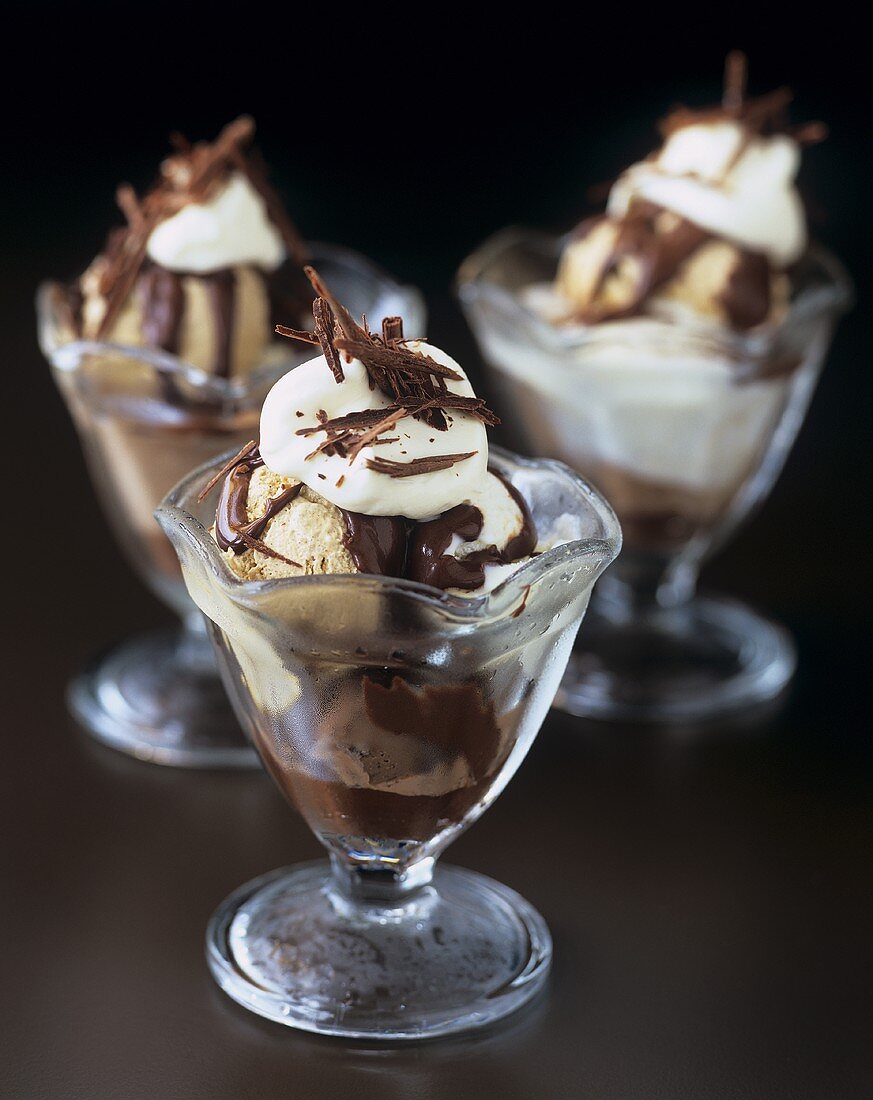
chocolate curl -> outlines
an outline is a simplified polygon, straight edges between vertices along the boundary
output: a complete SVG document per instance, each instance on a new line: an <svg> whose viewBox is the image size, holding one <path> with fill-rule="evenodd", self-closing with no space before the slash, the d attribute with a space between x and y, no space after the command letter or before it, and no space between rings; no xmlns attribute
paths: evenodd
<svg viewBox="0 0 873 1100"><path fill-rule="evenodd" d="M369 333L356 322L350 312L335 296L316 271L311 265L305 265L304 271L317 295L327 301L344 336L350 340L371 344Z"/></svg>
<svg viewBox="0 0 873 1100"><path fill-rule="evenodd" d="M366 459L366 466L375 472L385 474L393 478L400 478L445 470L457 463L473 457L478 451L471 452L429 456L411 460L406 462L400 462L379 458Z"/></svg>
<svg viewBox="0 0 873 1100"><path fill-rule="evenodd" d="M126 219L130 228L136 232L143 227L144 216L142 208L134 189L130 184L120 184L116 191L116 202Z"/></svg>
<svg viewBox="0 0 873 1100"><path fill-rule="evenodd" d="M224 479L234 468L248 458L253 458L259 444L254 440L250 440L231 458L216 473L201 490L197 498L198 503L202 502L220 481Z"/></svg>
<svg viewBox="0 0 873 1100"><path fill-rule="evenodd" d="M724 83L722 102L724 110L733 114L738 114L741 110L745 99L747 80L748 65L746 56L742 51L734 50L728 54L725 62Z"/></svg>

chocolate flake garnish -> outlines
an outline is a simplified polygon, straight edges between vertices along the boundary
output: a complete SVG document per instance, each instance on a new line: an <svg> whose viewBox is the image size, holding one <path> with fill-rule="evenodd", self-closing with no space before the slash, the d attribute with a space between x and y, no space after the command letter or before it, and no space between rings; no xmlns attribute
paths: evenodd
<svg viewBox="0 0 873 1100"><path fill-rule="evenodd" d="M394 347L382 347L370 340L366 342L340 337L335 342L337 348L361 360L368 368L375 365L386 371L408 372L433 376L455 380L461 380L461 375L453 369L443 365L425 354Z"/></svg>
<svg viewBox="0 0 873 1100"><path fill-rule="evenodd" d="M478 453L476 450L471 452L422 457L405 462L400 462L379 458L366 459L366 466L378 473L385 474L393 478L399 478L440 471L447 469L459 462L468 459Z"/></svg>
<svg viewBox="0 0 873 1100"><path fill-rule="evenodd" d="M738 51L732 51L726 58L723 96L721 106L699 109L692 109L682 106L674 108L660 124L661 133L666 139L678 130L691 125L730 120L740 123L745 131L745 137L737 156L743 151L753 137L781 132L791 133L786 120L786 110L794 95L788 87L782 87L758 98L747 98L746 91L748 65L745 55Z"/></svg>
<svg viewBox="0 0 873 1100"><path fill-rule="evenodd" d="M392 403L382 409L353 412L330 419L320 409L317 424L299 429L296 434L303 436L325 432L325 437L306 458L312 458L319 454L339 455L353 462L363 448L396 441L382 437L407 416L412 416L441 431L448 429L449 410L467 413L487 425L495 426L500 421L481 398L458 395L448 389L446 380L462 381L463 375L428 355L404 346L411 341L404 337L402 319L397 317L384 318L380 336L370 330L365 316L360 325L332 293L312 267L305 267L305 271L317 295L313 308L315 332L302 331L284 326L275 327L279 334L321 346L325 359L337 382L345 381L339 352L360 361L368 373L370 384L392 399ZM414 464L401 463L405 476L427 470L407 468ZM425 463L432 460L425 458L415 462Z"/></svg>
<svg viewBox="0 0 873 1100"><path fill-rule="evenodd" d="M250 440L210 479L200 492L197 498L198 503L202 502L209 494L215 486L246 458L253 457L253 452L257 450L258 445L256 441Z"/></svg>
<svg viewBox="0 0 873 1100"><path fill-rule="evenodd" d="M345 377L335 341L335 332L336 322L330 304L323 297L315 297L312 307L315 325L315 331L325 359L337 383L342 383Z"/></svg>
<svg viewBox="0 0 873 1100"><path fill-rule="evenodd" d="M727 55L725 65L724 86L722 105L725 110L732 113L737 113L741 110L745 97L747 78L747 60L743 52L734 50Z"/></svg>
<svg viewBox="0 0 873 1100"><path fill-rule="evenodd" d="M274 326L276 334L289 338L313 344L319 344L319 339L316 333L305 330L299 330L283 325L278 324Z"/></svg>
<svg viewBox="0 0 873 1100"><path fill-rule="evenodd" d="M297 568L302 568L301 564L296 562L270 547L260 539L253 536L240 527L233 527L234 532L245 544L249 549L260 552L266 556L282 561L287 564Z"/></svg>

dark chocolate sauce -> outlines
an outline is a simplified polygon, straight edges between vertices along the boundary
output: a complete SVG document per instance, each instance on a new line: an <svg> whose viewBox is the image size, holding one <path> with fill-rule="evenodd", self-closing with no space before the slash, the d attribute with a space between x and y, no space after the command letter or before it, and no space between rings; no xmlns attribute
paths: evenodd
<svg viewBox="0 0 873 1100"><path fill-rule="evenodd" d="M684 219L679 219L674 228L667 232L656 232L655 221L663 209L648 201L636 200L625 217L618 224L618 230L611 250L602 260L598 283L598 292L609 275L615 271L623 259L632 258L637 262L636 277L628 298L623 304L606 305L596 301L580 313L580 319L590 323L632 316L637 313L650 294L676 273L681 265L709 236L706 232ZM607 214L584 221L573 236L582 240L601 222L608 219Z"/></svg>
<svg viewBox="0 0 873 1100"><path fill-rule="evenodd" d="M414 581L443 589L451 588L474 589L484 583L484 562L476 560L482 552L477 552L462 560L445 553L456 534L465 542L476 541L484 523L481 511L472 504L461 504L442 514L433 520L416 524L410 539L407 566L407 576Z"/></svg>
<svg viewBox="0 0 873 1100"><path fill-rule="evenodd" d="M224 480L216 513L215 528L216 541L223 551L231 550L238 555L249 548L240 533L259 539L270 520L297 496L302 488L302 484L291 486L270 500L263 515L252 521L248 521L247 502L251 478L254 470L265 464L256 449L233 468Z"/></svg>
<svg viewBox="0 0 873 1100"><path fill-rule="evenodd" d="M347 530L343 540L359 572L410 579L441 589L456 588L467 591L483 586L486 565L512 563L532 554L538 540L533 518L521 494L505 477L492 470L510 493L522 516L521 530L501 549L491 545L459 559L446 552L456 534L465 542L476 541L484 524L481 511L472 504L461 504L428 522L414 523L401 516L371 516L340 509ZM216 512L215 537L220 549L240 554L249 548L240 533L259 539L269 521L299 494L303 484L297 484L270 500L264 515L249 522L247 508L249 488L253 471L265 463L255 448L237 462L224 479Z"/></svg>
<svg viewBox="0 0 873 1100"><path fill-rule="evenodd" d="M366 675L363 679L364 710L367 718L378 729L430 743L440 749L465 757L475 782L493 773L500 759L501 738L492 703L484 698L481 688L474 682L420 687L411 685L395 673L388 685L379 684Z"/></svg>
<svg viewBox="0 0 873 1100"><path fill-rule="evenodd" d="M676 275L684 262L708 240L714 239L712 235L685 219L679 217L670 232L656 232L655 220L664 209L655 204L637 199L619 225L613 247L601 263L598 291L624 258L632 258L637 262L636 279L624 304L605 305L595 300L588 308L580 312L580 319L589 324L636 315L652 293ZM767 320L771 304L771 267L765 255L741 250L740 259L719 298L732 328L743 332ZM585 220L572 235L574 239L584 239L607 215Z"/></svg>
<svg viewBox="0 0 873 1100"><path fill-rule="evenodd" d="M172 354L178 354L179 350L181 322L184 305L184 290L180 275L156 264L151 264L143 270L138 283L142 312L141 328L143 337L149 346L162 349Z"/></svg>
<svg viewBox="0 0 873 1100"><path fill-rule="evenodd" d="M465 542L475 541L481 533L483 522L482 512L475 505L465 504L457 506L431 521L415 525L410 538L406 574L408 578L440 589L457 588L468 591L480 588L484 583L486 566L515 562L533 553L537 542L537 535L533 519L525 501L512 484L496 471L492 470L509 492L521 512L522 528L501 550L494 545L475 551L461 559L446 552L455 534Z"/></svg>
<svg viewBox="0 0 873 1100"><path fill-rule="evenodd" d="M371 516L340 509L346 526L346 535L343 540L358 570L362 573L403 577L406 559L408 522L404 517L388 516Z"/></svg>
<svg viewBox="0 0 873 1100"><path fill-rule="evenodd" d="M215 346L212 368L212 372L216 377L229 378L231 374L232 360L232 351L235 317L236 277L234 270L227 268L212 273L198 275L206 287L210 299Z"/></svg>
<svg viewBox="0 0 873 1100"><path fill-rule="evenodd" d="M730 275L719 299L733 328L742 331L750 329L764 322L769 315L771 304L771 267L765 254L742 250L738 263Z"/></svg>

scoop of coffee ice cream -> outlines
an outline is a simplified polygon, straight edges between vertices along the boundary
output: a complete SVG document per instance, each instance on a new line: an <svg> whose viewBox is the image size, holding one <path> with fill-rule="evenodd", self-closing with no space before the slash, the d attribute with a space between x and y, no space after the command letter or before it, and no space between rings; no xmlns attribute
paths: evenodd
<svg viewBox="0 0 873 1100"><path fill-rule="evenodd" d="M259 539L262 548L244 548L240 554L229 545L223 552L228 565L240 578L247 580L264 580L282 577L337 573L354 573L359 571L347 547L348 531L341 510L295 479L277 474L264 465L253 471L247 483L245 506L246 521L250 524L268 518ZM221 546L221 522L212 530ZM285 501L274 513L275 501ZM226 503L224 499L219 506L219 516Z"/></svg>

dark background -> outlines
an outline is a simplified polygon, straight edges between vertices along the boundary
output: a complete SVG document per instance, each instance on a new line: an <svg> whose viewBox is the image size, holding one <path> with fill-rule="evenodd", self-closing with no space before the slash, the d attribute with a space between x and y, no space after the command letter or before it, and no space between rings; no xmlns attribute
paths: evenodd
<svg viewBox="0 0 873 1100"><path fill-rule="evenodd" d="M768 34L759 13L745 21L712 11L713 32L673 10L649 27L629 11L609 11L609 25L545 10L476 23L470 10L410 8L381 24L375 11L264 14L257 8L11 4L5 12L5 78L25 68L5 89L4 231L0 282L9 458L3 472L6 564L4 694L2 950L10 975L0 986L7 1021L0 1032L0 1094L14 1096L328 1096L854 1097L869 1094L873 801L869 708L871 575L868 446L873 385L866 327L871 218L869 60L858 32L831 7L814 25L797 12ZM856 280L860 304L842 326L806 425L768 506L707 569L707 579L788 622L800 641L800 675L782 707L704 731L601 730L553 716L512 787L450 856L517 887L544 912L556 936L555 975L547 1001L489 1037L396 1052L305 1038L248 1016L214 990L200 952L208 913L232 887L274 866L316 855L316 845L260 775L187 774L139 765L89 744L64 714L63 682L91 652L137 625L168 619L120 562L87 485L73 431L35 345L32 297L39 278L78 274L117 218L112 197L120 179L147 187L172 129L207 138L238 113L252 112L275 180L304 235L357 248L426 292L430 335L480 378L477 355L449 290L459 260L496 228L515 221L564 229L588 212L586 191L652 149L655 121L676 100L700 105L718 98L724 52L739 45L750 54L752 91L793 84L796 120L825 119L832 137L806 155L802 179L817 233L843 258Z"/></svg>

